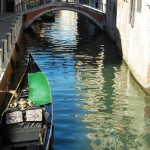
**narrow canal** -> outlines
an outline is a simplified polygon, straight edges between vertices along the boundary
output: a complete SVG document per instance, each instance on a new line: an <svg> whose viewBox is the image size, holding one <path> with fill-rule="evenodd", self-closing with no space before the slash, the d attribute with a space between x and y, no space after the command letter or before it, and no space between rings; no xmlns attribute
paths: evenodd
<svg viewBox="0 0 150 150"><path fill-rule="evenodd" d="M136 83L130 73L130 72L125 63L117 53L117 47L109 41L108 36L95 25L85 17L74 12L68 11L58 11L56 13L55 22L48 23L44 23L42 27L42 33L36 35L30 32L25 32L23 41L25 49L30 50L42 70L47 76L50 82L54 106L54 133L52 149L57 150L137 150L146 150L150 148L150 103L149 98Z"/></svg>

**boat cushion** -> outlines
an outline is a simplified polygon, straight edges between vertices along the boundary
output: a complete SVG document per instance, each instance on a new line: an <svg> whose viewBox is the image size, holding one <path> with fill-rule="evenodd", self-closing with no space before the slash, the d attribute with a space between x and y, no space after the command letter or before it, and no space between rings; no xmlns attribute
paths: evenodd
<svg viewBox="0 0 150 150"><path fill-rule="evenodd" d="M43 122L43 113L41 108L35 109L36 108L24 111L11 111L10 108L8 112L7 110L3 116L3 129L4 137L8 143L33 141L39 140L39 132L43 131L42 130Z"/></svg>
<svg viewBox="0 0 150 150"><path fill-rule="evenodd" d="M26 121L42 121L42 109L36 109L32 110L27 110L26 113Z"/></svg>
<svg viewBox="0 0 150 150"><path fill-rule="evenodd" d="M12 124L20 122L23 122L23 118L22 111L15 111L13 112L7 113L6 116L6 124Z"/></svg>

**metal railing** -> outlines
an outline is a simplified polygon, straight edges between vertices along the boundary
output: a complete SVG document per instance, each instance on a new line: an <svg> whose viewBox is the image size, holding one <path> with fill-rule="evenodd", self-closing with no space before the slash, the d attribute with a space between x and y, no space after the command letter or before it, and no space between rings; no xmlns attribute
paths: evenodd
<svg viewBox="0 0 150 150"><path fill-rule="evenodd" d="M81 7L83 6L94 10L98 11L102 13L106 13L106 4L102 3L100 3L99 2L98 7L95 7L90 5L86 3L87 4L80 2L78 1L80 0L22 0L22 2L16 5L15 11L18 12L25 12L23 11L38 7L44 5L49 4L55 6L64 6L77 5Z"/></svg>
<svg viewBox="0 0 150 150"><path fill-rule="evenodd" d="M98 7L94 7L88 4L83 4L81 5L87 8L89 8L98 12L105 13L106 13L106 4L102 3L99 3Z"/></svg>

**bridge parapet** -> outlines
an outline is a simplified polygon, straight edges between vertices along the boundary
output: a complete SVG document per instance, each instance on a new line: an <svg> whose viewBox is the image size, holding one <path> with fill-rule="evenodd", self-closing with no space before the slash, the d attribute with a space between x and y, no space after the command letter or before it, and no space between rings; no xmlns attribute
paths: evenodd
<svg viewBox="0 0 150 150"><path fill-rule="evenodd" d="M48 2L50 3L38 4L26 3L26 7L24 13L28 12L33 11L34 7L37 11L38 8L44 8L48 6L55 6L53 7L58 6L67 6L65 7L74 6L80 6L80 4L74 3L59 2Z"/></svg>
<svg viewBox="0 0 150 150"><path fill-rule="evenodd" d="M101 9L97 9L88 5L87 5L80 3L79 4L79 0L72 0L71 2L69 1L64 1L48 0L37 0L33 1L28 0L27 2L27 0L17 6L16 9L17 10L18 10L23 14L25 15L25 22L24 27L26 28L30 26L34 21L35 20L39 17L46 13L51 11L66 10L75 11L81 13L86 16L92 20L102 29L104 29L105 23L105 22L106 4L100 3L102 5L99 5Z"/></svg>
<svg viewBox="0 0 150 150"><path fill-rule="evenodd" d="M99 8L95 8L85 4L80 3L79 0L66 1L50 0L37 0L33 1L27 0L26 0L22 1L23 2L17 4L15 10L16 8L16 12L24 12L25 14L26 10L28 13L30 9L31 12L33 9L34 8L42 7L42 6L44 7L49 5L50 6L71 6L86 7L84 8L89 9L98 13L101 12L99 13L104 13L105 15L106 11L106 4L102 3L99 4Z"/></svg>

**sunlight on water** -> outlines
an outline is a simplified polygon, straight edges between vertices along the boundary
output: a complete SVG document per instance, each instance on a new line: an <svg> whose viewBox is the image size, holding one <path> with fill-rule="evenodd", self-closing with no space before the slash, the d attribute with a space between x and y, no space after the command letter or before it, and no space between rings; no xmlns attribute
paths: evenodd
<svg viewBox="0 0 150 150"><path fill-rule="evenodd" d="M58 11L56 14L55 22L43 24L43 36L40 37L26 33L25 38L27 48L30 49L41 68L47 76L50 82L54 105L54 138L53 149L64 150L69 150L71 149L78 150L146 150L150 149L150 97L143 92L133 79L129 70L124 62L119 57L116 46L108 41L106 34L101 31L91 22L86 18L74 12L64 11Z"/></svg>

